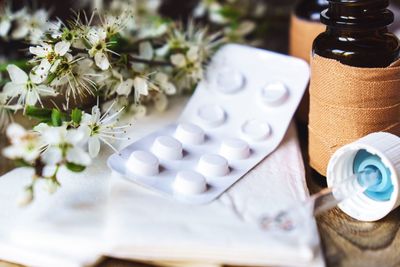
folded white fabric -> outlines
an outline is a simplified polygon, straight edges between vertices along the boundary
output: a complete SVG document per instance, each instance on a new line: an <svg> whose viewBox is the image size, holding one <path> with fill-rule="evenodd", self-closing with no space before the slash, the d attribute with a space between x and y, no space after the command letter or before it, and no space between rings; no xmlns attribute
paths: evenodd
<svg viewBox="0 0 400 267"><path fill-rule="evenodd" d="M259 217L265 213L272 214L307 196L302 161L295 131L292 126L285 139L277 151L266 159L218 200L208 205L200 206L185 205L158 195L148 190L119 178L110 179L111 173L105 164L108 153L104 153L96 162L82 174L72 174L65 171L61 176L62 188L53 195L43 192L38 192L35 202L28 208L19 208L16 203L19 194L30 179L29 169L17 169L0 178L0 259L7 260L33 266L83 266L93 264L103 253L115 257L152 261L181 262L182 266L189 266L187 262L197 262L211 265L220 263L254 265L299 266L324 266L319 248L319 240L314 219L310 218L301 231L290 234L279 235L262 231L258 224ZM132 130L130 134L133 139L137 139L176 120L186 102L180 99L172 104L168 112L161 114L153 114L141 120Z"/></svg>

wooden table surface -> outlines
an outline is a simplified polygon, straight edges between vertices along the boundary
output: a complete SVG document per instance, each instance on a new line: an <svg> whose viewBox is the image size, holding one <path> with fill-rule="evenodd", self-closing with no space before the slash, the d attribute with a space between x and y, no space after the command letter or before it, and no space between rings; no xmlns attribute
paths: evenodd
<svg viewBox="0 0 400 267"><path fill-rule="evenodd" d="M387 217L379 222L371 223L366 223L355 221L336 208L317 218L318 225L327 264L328 267L400 267L400 208L393 212ZM142 267L157 266L141 263L136 263L112 259L105 259L97 267ZM307 172L308 183L311 193L318 191L323 185L310 175L310 171L308 168ZM4 173L11 168L10 163L1 159L0 162L0 172ZM17 265L0 261L0 267L17 267ZM4 146L4 139L3 135L0 139L0 146ZM300 134L300 141L306 140L304 134ZM303 146L303 150L306 158L306 148ZM305 146L305 142L301 142Z"/></svg>

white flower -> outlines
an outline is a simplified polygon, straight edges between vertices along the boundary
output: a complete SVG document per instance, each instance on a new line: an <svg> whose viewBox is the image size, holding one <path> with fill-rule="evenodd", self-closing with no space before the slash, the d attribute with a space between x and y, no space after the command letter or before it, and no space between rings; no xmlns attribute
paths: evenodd
<svg viewBox="0 0 400 267"><path fill-rule="evenodd" d="M12 33L12 39L22 39L26 37L28 38L30 42L34 44L39 43L41 39L45 32L49 29L50 25L48 21L49 15L47 11L43 9L40 9L36 11L31 15L24 12L16 20L17 23L15 28Z"/></svg>
<svg viewBox="0 0 400 267"><path fill-rule="evenodd" d="M116 152L117 150L112 146L111 142L115 140L123 140L126 138L118 137L126 133L125 129L131 126L130 124L122 126L117 126L119 116L123 109L123 108L116 112L110 115L110 111L111 111L115 102L114 102L102 116L98 106L94 106L92 109L92 113L90 114L85 113L82 118L81 125L79 130L85 132L88 137L88 150L91 157L94 158L99 154L101 146L101 142L103 142Z"/></svg>
<svg viewBox="0 0 400 267"><path fill-rule="evenodd" d="M63 56L67 53L71 46L72 45L68 42L64 41L58 41L54 46L44 43L38 46L33 46L29 48L30 53L31 53L39 58L45 58L50 62L54 62L57 56Z"/></svg>
<svg viewBox="0 0 400 267"><path fill-rule="evenodd" d="M155 77L155 80L158 85L159 85L160 89L168 95L173 95L177 93L177 90L175 85L169 81L169 76L162 72L158 72Z"/></svg>
<svg viewBox="0 0 400 267"><path fill-rule="evenodd" d="M16 159L23 159L25 162L32 163L40 156L43 147L40 141L39 135L34 132L25 130L21 125L13 123L7 129L6 134L10 141L11 145L3 150L3 155L7 158L15 160Z"/></svg>
<svg viewBox="0 0 400 267"><path fill-rule="evenodd" d="M65 125L58 127L53 127L43 123L42 123L37 126L33 129L41 135L42 142L46 144L47 147L45 151L42 156L42 161L47 165L53 166L61 163L65 161L79 165L83 166L87 166L91 164L91 159L87 152L83 149L83 145L86 141L86 136L84 132L80 130L76 129L67 129L67 126Z"/></svg>
<svg viewBox="0 0 400 267"><path fill-rule="evenodd" d="M110 63L108 57L107 52L112 52L111 50L107 49L107 44L106 40L107 36L107 32L102 29L96 29L94 28L89 31L87 37L89 44L90 42L91 48L89 51L89 56L94 57L96 65L102 70L106 70L110 68Z"/></svg>
<svg viewBox="0 0 400 267"><path fill-rule="evenodd" d="M3 89L3 93L8 97L12 99L18 97L17 103L22 106L31 105L35 105L39 101L41 104L40 96L53 96L56 94L53 88L42 84L38 84L33 81L23 70L14 65L8 65L7 70L12 81L6 84Z"/></svg>

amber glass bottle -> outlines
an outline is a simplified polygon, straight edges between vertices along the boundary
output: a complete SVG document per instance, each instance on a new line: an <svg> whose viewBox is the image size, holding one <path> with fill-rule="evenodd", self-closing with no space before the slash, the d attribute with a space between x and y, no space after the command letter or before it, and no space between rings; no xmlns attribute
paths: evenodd
<svg viewBox="0 0 400 267"><path fill-rule="evenodd" d="M297 5L294 11L295 16L310 21L316 22L320 23L320 13L325 9L328 7L328 1L326 0L301 0Z"/></svg>
<svg viewBox="0 0 400 267"><path fill-rule="evenodd" d="M320 13L328 6L328 2L325 0L303 0L298 3L292 15L291 21L290 40L290 54L297 57L301 58L309 62L312 48L312 44L317 35L324 31L326 27L320 21Z"/></svg>
<svg viewBox="0 0 400 267"><path fill-rule="evenodd" d="M388 10L389 0L328 0L329 4L328 8L321 13L321 22L327 26L326 31L317 36L313 44L313 56L318 55L322 57L336 60L345 65L360 68L386 68L399 59L400 45L398 38L393 34L388 31L388 26L394 21L394 16L392 12ZM313 110L313 99L311 99L311 109L310 114L314 115L322 110ZM320 157L314 148L314 155L309 154L315 161ZM320 89L313 86L313 72L312 74L311 89L317 91ZM314 180L318 180L322 177L315 171ZM327 114L325 109L322 113L329 117L333 113ZM335 79L335 73L329 73L332 79ZM315 128L316 126L310 124L309 128ZM319 138L313 138L314 141ZM321 70L318 65L319 72Z"/></svg>
<svg viewBox="0 0 400 267"><path fill-rule="evenodd" d="M314 39L322 32L326 30L326 26L320 22L320 13L328 6L328 2L325 0L301 0L296 6L292 14L290 32L290 53L291 55L302 59L309 62L311 54L312 46ZM296 116L305 133L308 120L309 104L308 91L304 96L297 113Z"/></svg>
<svg viewBox="0 0 400 267"><path fill-rule="evenodd" d="M390 0L329 0L329 5L328 9L324 10L321 15L321 21L327 25L327 30L316 38L313 45L313 52L323 57L328 58L335 59L346 65L369 68L376 67L387 67L399 58L400 47L398 38L393 34L389 32L387 26L393 22L394 18L393 13L387 9Z"/></svg>

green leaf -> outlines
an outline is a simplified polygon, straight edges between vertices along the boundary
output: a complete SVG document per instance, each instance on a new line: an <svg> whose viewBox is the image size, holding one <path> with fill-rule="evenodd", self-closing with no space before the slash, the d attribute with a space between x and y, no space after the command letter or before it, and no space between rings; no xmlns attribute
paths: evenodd
<svg viewBox="0 0 400 267"><path fill-rule="evenodd" d="M16 159L15 158L14 163L17 167L32 167L32 164L31 164L27 162L23 159Z"/></svg>
<svg viewBox="0 0 400 267"><path fill-rule="evenodd" d="M238 20L240 17L241 16L240 11L232 7L228 6L223 6L219 12L223 17L233 20Z"/></svg>
<svg viewBox="0 0 400 267"><path fill-rule="evenodd" d="M33 106L27 106L25 113L26 115L32 118L37 119L41 121L45 121L46 122L51 121L52 117L52 110L50 109L40 108Z"/></svg>
<svg viewBox="0 0 400 267"><path fill-rule="evenodd" d="M76 108L72 110L71 114L71 118L74 124L79 125L81 121L83 112L80 109Z"/></svg>
<svg viewBox="0 0 400 267"><path fill-rule="evenodd" d="M67 161L66 166L70 171L75 172L77 173L82 172L84 171L86 167L84 166L69 162L68 163Z"/></svg>
<svg viewBox="0 0 400 267"><path fill-rule="evenodd" d="M6 72L7 70L7 66L12 64L15 65L24 70L27 70L28 68L28 61L24 59L22 60L12 60L2 64L0 64L0 72Z"/></svg>
<svg viewBox="0 0 400 267"><path fill-rule="evenodd" d="M62 125L62 114L59 110L55 109L53 109L51 115L51 122L53 126L58 127Z"/></svg>

